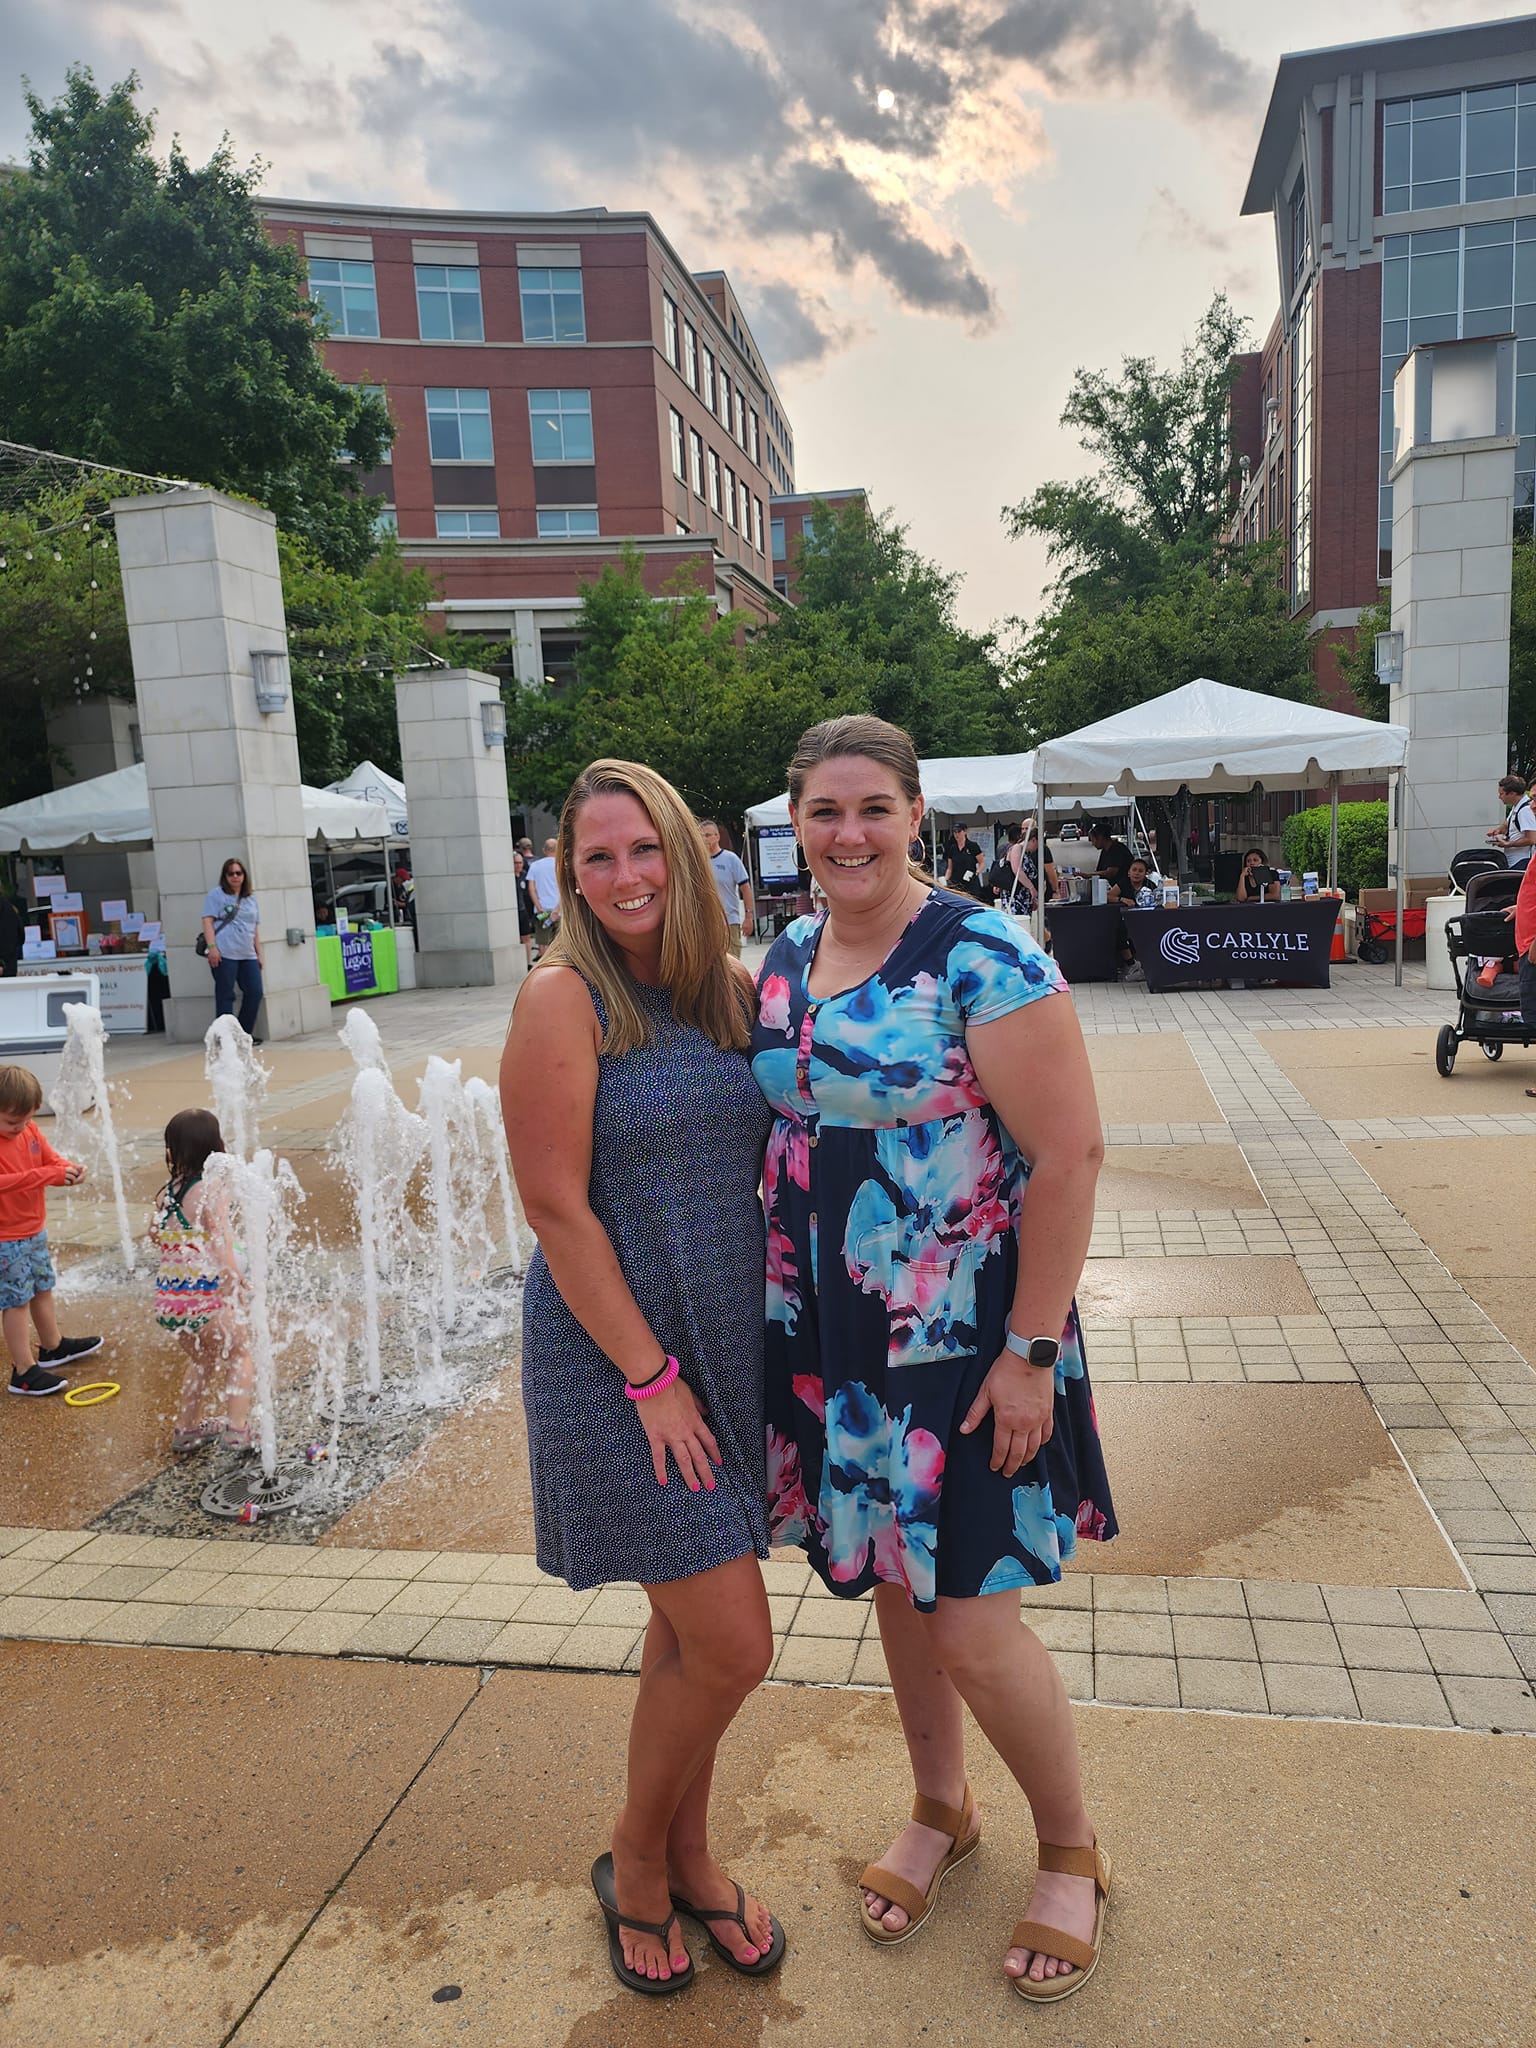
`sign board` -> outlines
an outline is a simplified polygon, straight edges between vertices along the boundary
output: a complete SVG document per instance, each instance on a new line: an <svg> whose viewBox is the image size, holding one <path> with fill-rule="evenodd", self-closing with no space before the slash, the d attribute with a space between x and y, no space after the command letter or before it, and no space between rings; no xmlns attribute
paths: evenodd
<svg viewBox="0 0 1536 2048"><path fill-rule="evenodd" d="M68 889L67 878L63 875L35 875L32 886L34 897L38 899L51 898Z"/></svg>
<svg viewBox="0 0 1536 2048"><path fill-rule="evenodd" d="M758 829L758 867L760 880L764 882L796 882L798 873L795 852L795 835L793 826L765 826Z"/></svg>
<svg viewBox="0 0 1536 2048"><path fill-rule="evenodd" d="M1227 980L1244 982L1275 981L1321 987L1330 986L1329 959L1340 906L1338 898L1321 898L1308 902L1126 911L1125 928L1151 991L1174 989Z"/></svg>
<svg viewBox="0 0 1536 2048"><path fill-rule="evenodd" d="M363 993L375 986L375 972L373 956L373 934L369 932L348 933L341 934L340 939L343 982L349 994Z"/></svg>
<svg viewBox="0 0 1536 2048"><path fill-rule="evenodd" d="M147 962L144 956L101 956L91 956L89 965L70 978L95 981L99 1008L108 1032L117 1035L144 1035L147 1030ZM22 976L56 974L60 971L48 964L34 963L28 953L19 971Z"/></svg>

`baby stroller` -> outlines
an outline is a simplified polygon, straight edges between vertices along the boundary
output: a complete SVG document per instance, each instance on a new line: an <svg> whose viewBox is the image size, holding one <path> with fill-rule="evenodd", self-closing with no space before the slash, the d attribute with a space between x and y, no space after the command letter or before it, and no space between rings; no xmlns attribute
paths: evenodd
<svg viewBox="0 0 1536 2048"><path fill-rule="evenodd" d="M1491 987L1480 986L1477 976L1483 958L1508 958L1514 951L1514 925L1503 913L1513 905L1522 880L1521 870L1506 868L1472 873L1466 881L1466 910L1447 921L1446 936L1459 993L1457 1021L1441 1027L1436 1041L1435 1064L1442 1078L1452 1075L1459 1044L1465 1039L1478 1045L1487 1059L1497 1062L1507 1044L1529 1047L1536 1041L1536 1029L1522 1022L1518 973L1501 970Z"/></svg>

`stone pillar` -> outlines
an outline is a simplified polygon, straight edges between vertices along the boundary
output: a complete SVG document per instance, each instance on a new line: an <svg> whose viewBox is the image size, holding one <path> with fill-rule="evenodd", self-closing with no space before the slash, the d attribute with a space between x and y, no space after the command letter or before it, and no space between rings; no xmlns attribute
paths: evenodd
<svg viewBox="0 0 1536 2048"><path fill-rule="evenodd" d="M231 854L246 862L260 906L265 972L265 1033L275 1041L323 1028L329 1020L329 994L318 978L292 692L281 709L263 714L257 707L251 651L287 647L273 515L209 489L189 489L113 503L155 844L155 858L171 985L166 1024L172 1039L198 1040L214 1017L211 972L195 951L203 899ZM290 927L304 935L292 948L285 941Z"/></svg>
<svg viewBox="0 0 1536 2048"><path fill-rule="evenodd" d="M1404 634L1403 679L1392 688L1390 718L1410 729L1406 807L1406 865L1408 875L1445 874L1452 856L1463 847L1481 846L1498 813L1496 785L1508 766L1508 688L1515 438L1509 431L1500 353L1514 345L1484 341L1417 349L1399 374L1395 393L1397 456L1390 473L1393 492L1392 628Z"/></svg>
<svg viewBox="0 0 1536 2048"><path fill-rule="evenodd" d="M403 779L407 793L417 929L418 979L426 987L480 986L512 981L521 971L523 956L519 940L504 745L487 745L481 705L500 705L500 685L494 677L468 670L439 671L396 681Z"/></svg>

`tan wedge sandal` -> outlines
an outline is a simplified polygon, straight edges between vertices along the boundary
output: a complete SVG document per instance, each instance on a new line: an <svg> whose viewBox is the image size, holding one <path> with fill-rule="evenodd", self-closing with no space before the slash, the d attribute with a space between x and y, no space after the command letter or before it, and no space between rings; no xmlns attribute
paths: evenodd
<svg viewBox="0 0 1536 2048"><path fill-rule="evenodd" d="M951 1808L920 1794L913 1799L912 1820L953 1838L953 1846L941 1860L925 1893L918 1890L913 1884L875 1863L866 1867L859 1880L860 1891L872 1890L909 1914L907 1925L898 1931L889 1931L871 1914L861 1896L859 1903L860 1922L868 1938L882 1945L896 1945L916 1933L932 1911L945 1876L976 1850L981 1836L971 1790L967 1784L961 1809Z"/></svg>
<svg viewBox="0 0 1536 2048"><path fill-rule="evenodd" d="M1014 1928L1008 1947L1028 1949L1074 1965L1070 1974L1037 1981L1023 1975L1010 1980L1018 1994L1033 2002L1053 2002L1070 1996L1087 1982L1099 1960L1112 1873L1111 1861L1096 1847L1065 1847L1039 1843L1037 1861L1040 1870L1094 1879L1096 1898L1096 1919L1091 1946L1066 1932L1032 1920L1021 1920Z"/></svg>

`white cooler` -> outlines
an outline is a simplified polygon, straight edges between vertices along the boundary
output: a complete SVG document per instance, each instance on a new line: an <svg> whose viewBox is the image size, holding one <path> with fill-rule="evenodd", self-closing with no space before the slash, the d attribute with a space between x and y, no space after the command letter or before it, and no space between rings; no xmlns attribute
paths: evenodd
<svg viewBox="0 0 1536 2048"><path fill-rule="evenodd" d="M1457 894L1430 898L1426 904L1426 984L1428 988L1455 993L1458 981L1449 955L1446 935L1447 922L1452 917L1461 915L1465 911L1466 901L1464 895Z"/></svg>
<svg viewBox="0 0 1536 2048"><path fill-rule="evenodd" d="M68 1030L63 1008L70 1003L82 1003L99 1010L99 984L94 973L65 971L0 979L0 1060L25 1066L35 1073L44 1090L43 1114L53 1114L47 1095L57 1077Z"/></svg>

